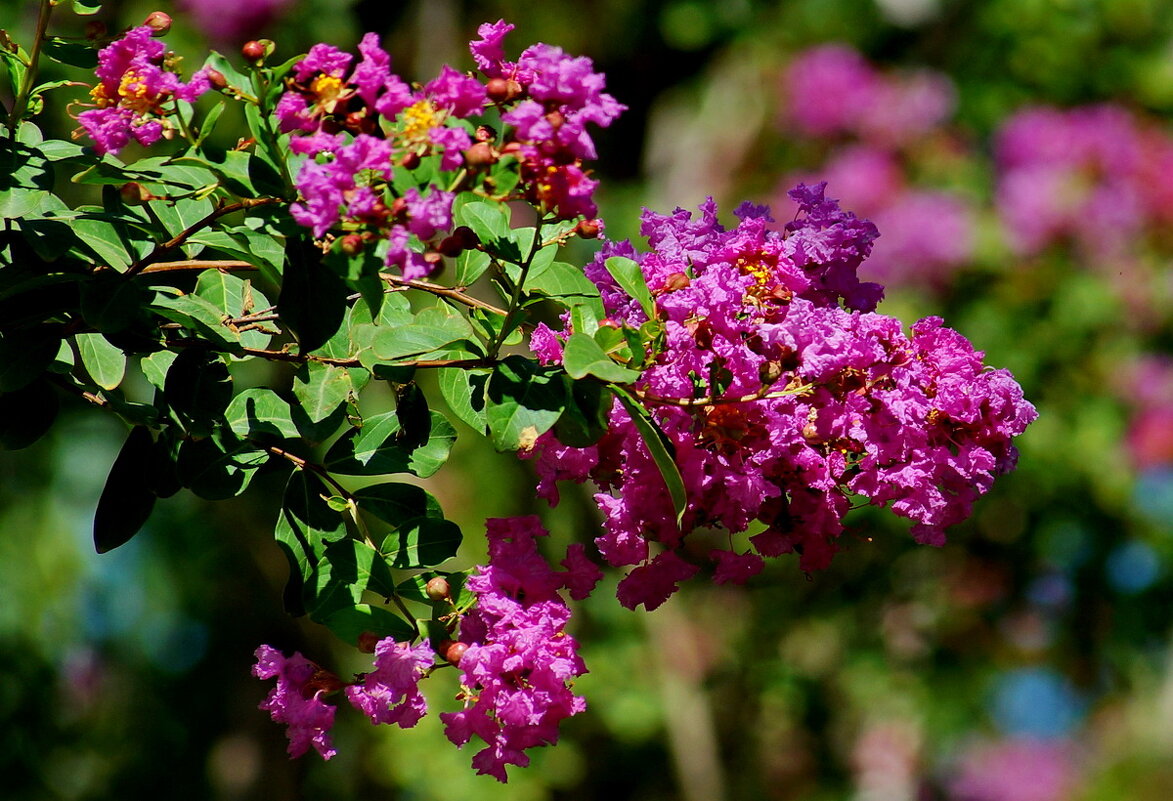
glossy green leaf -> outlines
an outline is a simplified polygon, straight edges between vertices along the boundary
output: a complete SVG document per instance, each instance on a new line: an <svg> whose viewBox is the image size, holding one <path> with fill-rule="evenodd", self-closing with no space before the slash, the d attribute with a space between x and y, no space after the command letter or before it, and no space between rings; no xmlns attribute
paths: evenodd
<svg viewBox="0 0 1173 801"><path fill-rule="evenodd" d="M554 261L546 268L533 271L527 278L525 286L527 292L538 292L571 308L585 305L592 311L595 319L602 319L605 315L603 304L597 287L583 273L582 268L563 262Z"/></svg>
<svg viewBox="0 0 1173 801"><path fill-rule="evenodd" d="M384 483L365 487L352 494L361 511L368 512L394 528L416 518L443 519L443 513L437 499L421 487L412 484L394 483Z"/></svg>
<svg viewBox="0 0 1173 801"><path fill-rule="evenodd" d="M153 445L151 434L147 428L135 426L131 431L113 464L98 502L94 520L93 537L97 553L105 553L126 543L138 532L149 517L157 497L149 490L149 475Z"/></svg>
<svg viewBox="0 0 1173 801"><path fill-rule="evenodd" d="M295 438L300 435L292 417L291 405L271 389L263 387L247 389L235 396L225 412L225 417L232 431L241 438L275 437L280 438Z"/></svg>
<svg viewBox="0 0 1173 801"><path fill-rule="evenodd" d="M650 319L655 317L655 309L653 300L645 278L639 264L629 258L616 256L605 259L604 265L607 270L625 292L639 303L646 316Z"/></svg>
<svg viewBox="0 0 1173 801"><path fill-rule="evenodd" d="M382 328L373 337L372 348L375 356L381 360L389 362L433 353L439 349L472 336L472 332L465 318L445 305L421 310L411 324L395 328Z"/></svg>
<svg viewBox="0 0 1173 801"><path fill-rule="evenodd" d="M508 241L510 227L508 209L504 204L479 200L473 200L459 204L454 203L454 226L466 226L472 230L486 247L495 250L502 240Z"/></svg>
<svg viewBox="0 0 1173 801"><path fill-rule="evenodd" d="M307 582L305 591L306 605L312 619L320 623L339 610L351 608L362 601L364 592L370 591L387 598L394 594L394 582L387 564L381 553L368 544L354 539L346 538L326 543L323 556L311 581Z"/></svg>
<svg viewBox="0 0 1173 801"><path fill-rule="evenodd" d="M49 58L59 63L88 70L92 70L98 65L97 50L87 44L83 44L58 37L48 37L42 43L42 53Z"/></svg>
<svg viewBox="0 0 1173 801"><path fill-rule="evenodd" d="M391 473L406 472L422 477L427 477L435 473L446 461L456 437L455 431L444 416L434 411L430 413L431 425L428 441L418 448L408 448L403 445L401 424L396 414L392 412L366 418L362 425L339 439L329 450L325 459L325 465L330 471L348 475L379 475Z"/></svg>
<svg viewBox="0 0 1173 801"><path fill-rule="evenodd" d="M103 389L112 390L120 384L125 374L126 356L122 350L113 345L101 334L76 334L76 341L81 362L92 381Z"/></svg>
<svg viewBox="0 0 1173 801"><path fill-rule="evenodd" d="M294 378L293 389L294 395L311 422L316 423L327 418L348 400L355 389L349 369L317 362L311 362L299 366Z"/></svg>
<svg viewBox="0 0 1173 801"><path fill-rule="evenodd" d="M581 333L575 333L567 340L563 355L563 362L567 373L573 378L580 379L588 375L594 376L608 382L629 383L639 378L640 373L618 364L609 357L591 336Z"/></svg>
<svg viewBox="0 0 1173 801"><path fill-rule="evenodd" d="M203 298L193 294L174 296L159 293L151 304L158 314L191 330L198 335L226 348L238 350L240 346L240 335L225 323L228 317L222 310Z"/></svg>
<svg viewBox="0 0 1173 801"><path fill-rule="evenodd" d="M539 436L549 430L562 414L567 402L567 390L560 370L539 367L536 363L519 356L510 356L496 366L487 384L485 418L493 445L501 451L529 450Z"/></svg>
<svg viewBox="0 0 1173 801"><path fill-rule="evenodd" d="M631 418L659 470L671 498L676 515L677 524L681 525L687 506L687 495L681 474L674 458L675 448L645 408L641 405L628 393L620 387L611 387L613 391Z"/></svg>
<svg viewBox="0 0 1173 801"><path fill-rule="evenodd" d="M161 391L165 388L167 373L179 354L172 351L159 351L144 357L140 361L140 368L148 381L155 387Z"/></svg>
<svg viewBox="0 0 1173 801"><path fill-rule="evenodd" d="M346 606L324 616L320 622L342 640L354 646L358 646L359 640L364 634L373 635L380 640L386 637L394 637L397 642L409 642L417 636L415 628L401 617L384 608L364 603L357 603L351 606Z"/></svg>
<svg viewBox="0 0 1173 801"><path fill-rule="evenodd" d="M491 262L491 257L486 253L480 250L473 249L462 251L455 260L455 280L457 285L466 287L471 285L489 269Z"/></svg>
<svg viewBox="0 0 1173 801"><path fill-rule="evenodd" d="M492 371L485 369L441 368L437 372L438 385L442 396L450 409L456 417L478 432L483 434L488 430L485 416L486 398L486 386Z"/></svg>
<svg viewBox="0 0 1173 801"><path fill-rule="evenodd" d="M450 521L424 517L420 517L403 523L385 537L379 548L393 567L404 569L437 566L456 554L462 539L460 528Z"/></svg>
<svg viewBox="0 0 1173 801"><path fill-rule="evenodd" d="M200 275L195 288L195 295L210 303L227 319L234 321L251 314L268 309L270 305L266 297L254 287L251 281L217 270L205 270ZM235 331L244 347L263 349L268 345L271 335L250 326L245 322L234 322L224 326ZM271 327L274 323L266 323Z"/></svg>

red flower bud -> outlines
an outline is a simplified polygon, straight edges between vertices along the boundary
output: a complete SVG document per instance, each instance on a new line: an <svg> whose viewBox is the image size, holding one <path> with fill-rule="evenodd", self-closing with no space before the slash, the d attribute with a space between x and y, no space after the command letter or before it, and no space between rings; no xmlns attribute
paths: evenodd
<svg viewBox="0 0 1173 801"><path fill-rule="evenodd" d="M164 12L160 11L155 11L150 13L142 24L152 30L152 37L160 37L167 34L171 28L172 20L170 16Z"/></svg>
<svg viewBox="0 0 1173 801"><path fill-rule="evenodd" d="M682 272L673 272L665 280L664 291L668 292L680 290L688 287L691 282L688 276Z"/></svg>
<svg viewBox="0 0 1173 801"><path fill-rule="evenodd" d="M445 577L437 576L429 580L425 586L425 592L429 599L436 601L450 599L450 586Z"/></svg>
<svg viewBox="0 0 1173 801"><path fill-rule="evenodd" d="M495 130L491 127L486 125L481 125L477 127L473 138L478 142L490 142L496 138L497 134Z"/></svg>
<svg viewBox="0 0 1173 801"><path fill-rule="evenodd" d="M374 653L376 646L380 639L376 634L368 631L364 631L359 636L357 640L357 646L359 651L363 653Z"/></svg>
<svg viewBox="0 0 1173 801"><path fill-rule="evenodd" d="M597 238L603 229L602 221L596 219L584 219L579 222L576 227L576 233L581 237L585 239L592 239Z"/></svg>
<svg viewBox="0 0 1173 801"><path fill-rule="evenodd" d="M262 42L255 40L250 40L243 45L241 49L242 56L247 60L251 62L260 62L266 55L266 47Z"/></svg>
<svg viewBox="0 0 1173 801"><path fill-rule="evenodd" d="M421 159L418 153L412 151L402 155L398 165L410 170L416 168L419 166Z"/></svg>
<svg viewBox="0 0 1173 801"><path fill-rule="evenodd" d="M340 247L343 253L349 256L355 256L362 252L364 244L361 236L357 234L351 233L342 237L340 241Z"/></svg>
<svg viewBox="0 0 1173 801"><path fill-rule="evenodd" d="M491 101L498 104L514 100L521 96L524 90L520 83L512 79L494 78L489 80L486 86L487 95Z"/></svg>
<svg viewBox="0 0 1173 801"><path fill-rule="evenodd" d="M222 90L228 87L228 83L226 77L219 71L213 68L208 68L206 73L209 83L214 90Z"/></svg>
<svg viewBox="0 0 1173 801"><path fill-rule="evenodd" d="M458 666L461 659L469 648L468 644L461 642L445 641L440 644L440 654L446 661L455 666Z"/></svg>
<svg viewBox="0 0 1173 801"><path fill-rule="evenodd" d="M467 149L463 151L464 160L468 167L475 169L492 165L498 160L498 156L494 151L491 145L486 142L478 142Z"/></svg>

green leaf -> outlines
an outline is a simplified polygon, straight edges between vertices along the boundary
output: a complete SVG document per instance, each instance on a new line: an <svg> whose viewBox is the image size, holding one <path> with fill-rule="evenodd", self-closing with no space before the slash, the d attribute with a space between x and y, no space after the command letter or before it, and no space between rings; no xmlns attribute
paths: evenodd
<svg viewBox="0 0 1173 801"><path fill-rule="evenodd" d="M65 40L59 37L48 37L42 43L42 53L51 59L60 63L92 71L98 64L97 51L91 46Z"/></svg>
<svg viewBox="0 0 1173 801"><path fill-rule="evenodd" d="M538 292L572 309L581 306L586 306L592 311L595 320L605 318L605 310L597 287L583 273L582 268L563 262L554 261L546 268L532 272L527 278L525 286L528 292Z"/></svg>
<svg viewBox="0 0 1173 801"><path fill-rule="evenodd" d="M226 100L220 100L206 115L200 127L197 139L194 146L198 148L201 143L211 134L227 105Z"/></svg>
<svg viewBox="0 0 1173 801"><path fill-rule="evenodd" d="M427 571L416 575L400 583L395 590L401 598L432 606L434 610L447 614L453 605L457 611L463 613L475 605L476 595L464 587L468 574L464 572ZM426 587L429 580L441 575L448 582L451 605L446 601L433 601L427 596Z"/></svg>
<svg viewBox="0 0 1173 801"><path fill-rule="evenodd" d="M651 294L640 266L630 258L616 256L605 259L604 266L624 291L639 303L646 316L650 319L656 317L654 304Z"/></svg>
<svg viewBox="0 0 1173 801"><path fill-rule="evenodd" d="M269 302L261 292L253 287L252 282L218 270L204 270L200 275L195 288L195 295L205 300L217 309L225 318L236 319L269 307ZM258 330L240 330L243 325L224 326L230 329L235 328L242 345L249 348L264 349L268 344L271 335Z"/></svg>
<svg viewBox="0 0 1173 801"><path fill-rule="evenodd" d="M277 304L282 322L296 333L303 352L310 352L320 347L337 332L342 323L347 310L348 289L343 281L319 263L318 259L298 248L290 248L287 252L290 258L284 274L281 292Z"/></svg>
<svg viewBox="0 0 1173 801"><path fill-rule="evenodd" d="M120 384L125 374L126 356L122 350L108 342L102 334L76 334L78 350L82 363L93 382L103 389L112 390Z"/></svg>
<svg viewBox="0 0 1173 801"><path fill-rule="evenodd" d="M101 8L101 3L90 0L72 0L72 4L74 13L80 16L90 16L99 12Z"/></svg>
<svg viewBox="0 0 1173 801"><path fill-rule="evenodd" d="M0 394L0 449L17 450L27 447L35 442L49 430L59 411L59 399L51 384L45 378L38 378L17 391Z"/></svg>
<svg viewBox="0 0 1173 801"><path fill-rule="evenodd" d="M285 607L292 615L306 614L305 586L316 583L317 574L328 543L344 539L347 533L343 516L330 508L323 496L320 482L303 471L294 471L285 488L282 509L275 527L275 537L290 562L291 571L284 595Z"/></svg>
<svg viewBox="0 0 1173 801"><path fill-rule="evenodd" d="M0 392L11 392L27 385L49 368L55 358L61 343L60 326L45 325L27 329L21 329L0 334Z"/></svg>
<svg viewBox="0 0 1173 801"><path fill-rule="evenodd" d="M393 412L366 418L361 427L346 434L331 447L325 458L325 465L330 471L348 475L379 475L391 473L406 472L422 477L427 477L435 473L446 461L456 437L455 430L443 415L433 411L430 415L431 426L427 442L418 448L407 448L402 444L404 435L397 415Z"/></svg>
<svg viewBox="0 0 1173 801"><path fill-rule="evenodd" d="M93 252L101 263L120 271L125 270L138 256L146 254L133 251L128 245L124 225L91 214L74 218L69 222L70 227L87 249Z"/></svg>
<svg viewBox="0 0 1173 801"><path fill-rule="evenodd" d="M247 389L235 396L225 412L225 417L231 429L238 437L251 439L260 437L296 438L300 435L297 426L293 423L291 405L271 389L261 387Z"/></svg>
<svg viewBox="0 0 1173 801"><path fill-rule="evenodd" d="M380 360L389 362L427 355L455 342L464 340L472 336L472 332L465 318L445 305L425 309L417 314L413 323L393 329L381 327L374 337L372 344L373 353Z"/></svg>
<svg viewBox="0 0 1173 801"><path fill-rule="evenodd" d="M620 387L611 387L632 420L658 468L667 488L675 510L677 525L681 525L687 506L687 495L683 480L674 459L674 446L644 407L637 402L632 396Z"/></svg>
<svg viewBox="0 0 1173 801"><path fill-rule="evenodd" d="M140 368L148 381L160 391L164 390L167 374L178 355L176 352L163 350L149 355L140 359Z"/></svg>
<svg viewBox="0 0 1173 801"><path fill-rule="evenodd" d="M454 203L454 226L466 226L474 232L484 246L496 252L503 243L512 244L509 239L510 224L508 207L501 203L478 200L472 200L462 203Z"/></svg>
<svg viewBox="0 0 1173 801"><path fill-rule="evenodd" d="M491 256L480 250L472 249L463 251L456 257L455 270L455 280L457 285L465 287L470 286L487 271L491 263Z"/></svg>
<svg viewBox="0 0 1173 801"><path fill-rule="evenodd" d="M154 216L170 238L174 238L206 218L215 209L211 199L178 198L170 200L153 200L148 202L145 207L150 215ZM188 259L196 256L205 246L189 239L179 248ZM148 190L162 194L167 192L167 186L147 184Z"/></svg>
<svg viewBox="0 0 1173 801"><path fill-rule="evenodd" d="M443 513L437 499L421 487L412 484L394 483L384 483L365 487L352 494L361 511L369 512L392 527L397 527L417 518L443 519Z"/></svg>
<svg viewBox="0 0 1173 801"><path fill-rule="evenodd" d="M567 388L561 377L561 371L554 368L541 368L534 362L519 356L509 356L496 366L486 388L486 408L485 417L493 444L500 451L530 450L539 436L549 430L563 413L567 400Z"/></svg>
<svg viewBox="0 0 1173 801"><path fill-rule="evenodd" d="M202 337L229 349L239 351L240 337L238 333L224 324L228 317L222 310L203 298L192 294L173 296L158 293L151 306L162 316L185 327Z"/></svg>
<svg viewBox="0 0 1173 801"><path fill-rule="evenodd" d="M148 428L136 426L131 431L113 464L98 502L94 520L93 537L97 553L105 553L126 543L138 532L149 517L157 497L150 490L149 474L153 444Z"/></svg>
<svg viewBox="0 0 1173 801"><path fill-rule="evenodd" d="M554 435L562 444L573 447L585 448L597 443L607 431L613 395L606 386L594 380L573 380L566 376L565 381L569 384L570 400L565 410L553 428Z"/></svg>
<svg viewBox="0 0 1173 801"><path fill-rule="evenodd" d="M350 373L348 369L318 362L311 362L299 366L295 375L293 391L295 397L312 423L320 422L328 417L344 404L355 390Z"/></svg>
<svg viewBox="0 0 1173 801"><path fill-rule="evenodd" d="M392 567L405 569L436 566L456 555L462 540L460 528L448 520L420 517L403 523L385 537L379 551L386 556Z"/></svg>
<svg viewBox="0 0 1173 801"><path fill-rule="evenodd" d="M164 398L186 430L195 435L205 435L209 433L228 407L233 393L231 377L225 364L215 354L196 348L188 348L177 355L167 373L164 385Z"/></svg>
<svg viewBox="0 0 1173 801"><path fill-rule="evenodd" d="M418 635L412 624L395 614L383 608L364 603L357 603L352 606L341 608L325 616L320 622L342 640L354 646L358 646L360 637L370 633L380 640L386 637L394 637L397 642L410 642Z"/></svg>
<svg viewBox="0 0 1173 801"><path fill-rule="evenodd" d="M100 332L110 334L118 333L147 318L143 308L147 303L146 293L139 284L107 271L94 276L80 285L80 303L81 313L88 324Z"/></svg>
<svg viewBox="0 0 1173 801"><path fill-rule="evenodd" d="M564 349L563 360L566 371L572 378L580 379L590 374L607 382L629 383L639 378L640 373L622 366L611 360L591 335L575 332L567 341Z"/></svg>
<svg viewBox="0 0 1173 801"><path fill-rule="evenodd" d="M257 469L268 460L269 454L248 441L239 439L234 434L221 428L214 431L211 436L184 441L179 451L177 463L178 476L182 484L200 497L210 500L221 500L239 495L246 489Z"/></svg>
<svg viewBox="0 0 1173 801"><path fill-rule="evenodd" d="M482 435L487 432L487 423L485 415L486 401L486 386L492 371L485 369L442 368L437 371L438 384L442 396L455 416Z"/></svg>
<svg viewBox="0 0 1173 801"><path fill-rule="evenodd" d="M312 619L322 622L338 611L353 607L362 601L364 591L372 591L386 598L394 594L394 582L388 566L381 553L365 542L347 538L326 543L323 556L311 581L306 584L306 605Z"/></svg>

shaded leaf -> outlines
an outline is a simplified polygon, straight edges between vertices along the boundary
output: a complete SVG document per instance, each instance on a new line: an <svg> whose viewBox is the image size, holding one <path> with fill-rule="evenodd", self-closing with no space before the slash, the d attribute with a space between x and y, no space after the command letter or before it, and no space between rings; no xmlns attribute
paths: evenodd
<svg viewBox="0 0 1173 801"><path fill-rule="evenodd" d="M216 430L209 436L198 439L185 440L178 451L177 468L180 482L198 496L210 500L220 500L237 496L246 489L257 469L269 459L269 453L248 441L239 439L230 432L221 428Z"/></svg>
<svg viewBox="0 0 1173 801"><path fill-rule="evenodd" d="M37 441L51 426L59 412L59 399L51 384L43 378L38 378L21 389L0 395L0 449L17 450L27 447Z"/></svg>
<svg viewBox="0 0 1173 801"><path fill-rule="evenodd" d="M148 481L153 443L150 431L144 427L137 426L132 429L114 462L105 484L95 512L93 535L97 553L105 553L126 543L138 532L149 517L157 497L150 491Z"/></svg>
<svg viewBox="0 0 1173 801"><path fill-rule="evenodd" d="M12 331L0 334L0 392L10 392L26 386L45 371L55 359L61 343L60 326L44 325Z"/></svg>
<svg viewBox="0 0 1173 801"><path fill-rule="evenodd" d="M274 391L268 388L260 387L247 389L235 396L225 412L225 418L234 433L243 438L271 437L282 438L295 438L299 436L299 431L292 418L291 405Z"/></svg>
<svg viewBox="0 0 1173 801"><path fill-rule="evenodd" d="M563 413L567 400L567 390L560 370L553 368L541 368L534 362L519 356L510 356L496 366L487 384L485 418L493 444L499 451L530 450L538 436L549 430Z"/></svg>
<svg viewBox="0 0 1173 801"><path fill-rule="evenodd" d="M275 527L275 537L290 563L291 571L284 595L286 610L294 615L306 614L305 587L311 583L316 584L316 574L328 543L345 538L347 534L343 516L329 507L322 495L320 481L300 470L294 472L287 483L283 499L282 509Z"/></svg>
<svg viewBox="0 0 1173 801"><path fill-rule="evenodd" d="M456 437L455 431L444 415L432 411L429 440L423 445L415 448L404 447L402 428L397 415L393 412L366 418L362 426L346 434L331 447L325 458L325 465L330 471L348 475L380 475L390 473L407 472L422 477L427 477L435 473L446 461Z"/></svg>
<svg viewBox="0 0 1173 801"><path fill-rule="evenodd" d="M293 393L311 423L317 423L327 418L346 402L355 389L349 369L317 362L312 362L298 366L293 385Z"/></svg>
<svg viewBox="0 0 1173 801"><path fill-rule="evenodd" d="M443 513L437 499L421 487L415 485L399 483L384 483L365 487L352 494L361 510L368 512L394 528L416 518L443 519Z"/></svg>
<svg viewBox="0 0 1173 801"><path fill-rule="evenodd" d="M359 638L365 634L372 634L380 640L386 637L393 637L400 642L409 642L417 636L415 628L401 617L383 608L363 603L358 603L337 610L325 616L321 622L343 641L355 646L359 645Z"/></svg>
<svg viewBox="0 0 1173 801"><path fill-rule="evenodd" d="M452 412L462 421L483 435L488 430L485 416L486 398L486 387L491 374L490 370L451 368L442 368L437 371L438 384L442 396Z"/></svg>
<svg viewBox="0 0 1173 801"><path fill-rule="evenodd" d="M460 529L452 521L423 517L404 522L385 537L379 549L386 556L392 567L405 569L436 566L455 555L463 538Z"/></svg>

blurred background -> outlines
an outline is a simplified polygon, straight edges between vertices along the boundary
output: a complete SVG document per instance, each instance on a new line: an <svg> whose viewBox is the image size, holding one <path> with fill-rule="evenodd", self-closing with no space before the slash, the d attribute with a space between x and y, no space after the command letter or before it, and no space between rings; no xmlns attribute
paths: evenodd
<svg viewBox="0 0 1173 801"><path fill-rule="evenodd" d="M915 545L892 515L860 509L831 569L808 577L782 558L742 589L695 582L654 614L628 613L613 600L614 577L576 610L575 627L591 672L576 685L590 705L504 787L469 770L470 749L454 751L433 714L412 731L371 727L360 715L339 711L334 761L286 759L283 730L256 708L269 688L248 674L259 642L301 652L346 676L365 661L323 629L286 617L279 604L287 567L271 536L285 474L261 475L245 498L209 505L183 493L160 503L142 535L103 557L93 553L90 524L98 496L127 429L115 418L71 406L48 437L23 452L0 452L0 793L10 799L299 799L813 801L1166 801L1173 796L1173 359L1170 355L1173 225L1173 4L1159 0L545 0L541 3L359 0L107 2L100 17L114 33L160 8L176 18L168 43L196 68L208 46L235 56L244 40L267 35L283 60L321 40L350 49L365 30L378 32L404 78L428 81L443 62L470 69L466 45L480 23L504 17L518 26L507 42L511 56L536 40L592 57L627 112L600 140L601 213L613 238L637 235L639 208L693 207L710 193L729 211L743 198L772 204L780 225L794 214L784 191L800 180L829 180L828 194L878 225L882 235L861 276L888 285L884 311L907 321L937 313L1016 375L1042 416L1021 439L1019 471L1001 480L941 550ZM490 452L467 430L450 464L430 485L469 540L454 569L479 562L484 517L538 512L553 530L551 549L590 538L599 518L587 495L567 488L556 511L537 506L527 465ZM0 26L27 44L37 3L0 0ZM454 677L443 671L424 685L435 711L453 707ZM69 133L63 102L50 100L45 127ZM82 24L62 10L59 33Z"/></svg>

